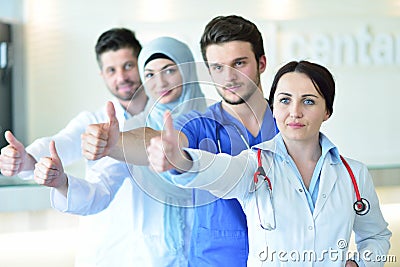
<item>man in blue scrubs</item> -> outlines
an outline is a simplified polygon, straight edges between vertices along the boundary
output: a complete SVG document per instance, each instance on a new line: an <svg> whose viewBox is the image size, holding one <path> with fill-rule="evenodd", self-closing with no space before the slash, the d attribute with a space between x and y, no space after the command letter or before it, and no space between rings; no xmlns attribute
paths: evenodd
<svg viewBox="0 0 400 267"><path fill-rule="evenodd" d="M181 143L183 147L198 148L215 153L226 153L234 155L251 146L270 139L276 134L276 129L270 108L261 88L260 74L264 72L266 67L266 60L261 33L253 23L239 16L232 15L214 17L206 26L200 42L202 54L212 79L222 100L209 107L205 113L193 111L181 116L175 120L175 128L183 133ZM195 208L195 220L192 232L189 260L189 266L217 266L242 267L246 266L248 254L248 241L246 217L237 199L228 200L218 199L206 191L196 190L194 194ZM143 147L143 138L147 141L161 133L150 129L137 129L123 135L118 133L118 129L112 125L117 121L110 115L110 124L97 124L89 127L82 142L85 153L89 159L97 159L104 156L110 156L120 160L136 164L143 164L143 157L147 156Z"/></svg>
<svg viewBox="0 0 400 267"><path fill-rule="evenodd" d="M175 128L183 132L187 139L189 148L197 148L215 153L239 154L242 150L272 138L276 132L272 114L267 101L263 95L260 80L260 74L266 69L266 61L261 34L253 23L239 16L219 16L210 21L205 29L200 42L202 54L222 101L210 106L204 114L193 111L175 120ZM248 253L248 242L246 217L239 203L236 199L225 200L216 198L206 191L196 190L194 196L196 206L189 258L189 266L246 266Z"/></svg>

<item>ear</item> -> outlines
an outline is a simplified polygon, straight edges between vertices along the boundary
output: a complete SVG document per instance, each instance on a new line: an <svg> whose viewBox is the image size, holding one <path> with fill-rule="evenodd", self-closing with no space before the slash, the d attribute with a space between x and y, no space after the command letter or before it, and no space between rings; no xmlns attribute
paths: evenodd
<svg viewBox="0 0 400 267"><path fill-rule="evenodd" d="M264 72L266 69L267 64L267 60L265 55L262 55L259 59L259 68L258 66L260 74Z"/></svg>
<svg viewBox="0 0 400 267"><path fill-rule="evenodd" d="M327 109L326 112L326 113L324 117L323 121L327 121L330 117L331 115Z"/></svg>

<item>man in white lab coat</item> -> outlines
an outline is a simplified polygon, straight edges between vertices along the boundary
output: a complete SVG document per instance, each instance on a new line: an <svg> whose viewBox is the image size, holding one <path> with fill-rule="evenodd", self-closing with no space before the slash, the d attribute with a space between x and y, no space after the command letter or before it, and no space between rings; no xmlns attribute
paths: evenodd
<svg viewBox="0 0 400 267"><path fill-rule="evenodd" d="M108 208L98 214L84 217L80 217L80 245L77 249L76 266L134 266L130 256L127 252L132 251L134 244L132 240L132 216L127 216L132 210L132 185L127 178ZM100 35L95 46L96 56L100 69L100 74L113 97L111 100L114 104L121 131L125 120L144 111L148 98L141 86L141 82L137 66L137 57L142 48L133 31L123 28L113 28ZM68 125L54 136L37 139L25 149L24 145L20 142L8 131L5 135L9 145L1 149L0 160L0 168L3 175L9 176L18 175L23 178L29 179L33 178L34 165L42 157L49 156L49 144L51 140L55 141L60 158L64 166L82 159L81 142L81 136L89 124L106 122L108 118L104 107L96 112L84 111L70 121ZM86 161L86 172L90 169L96 161Z"/></svg>

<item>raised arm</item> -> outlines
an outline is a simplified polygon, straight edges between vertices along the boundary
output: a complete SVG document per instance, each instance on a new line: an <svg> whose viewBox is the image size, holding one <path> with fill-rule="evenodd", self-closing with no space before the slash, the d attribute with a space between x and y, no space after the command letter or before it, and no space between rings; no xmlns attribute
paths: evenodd
<svg viewBox="0 0 400 267"><path fill-rule="evenodd" d="M172 129L172 120L169 113L165 113L165 131L161 136L152 139L148 148L150 166L157 172L162 172L173 169L181 173L173 176L173 182L181 187L190 188L198 188L206 190L219 197L230 198L243 198L249 191L251 184L253 174L257 168L255 154L250 150L246 150L234 157L225 153L215 154L205 151L194 149L184 149L182 143L182 137L177 131Z"/></svg>
<svg viewBox="0 0 400 267"><path fill-rule="evenodd" d="M107 112L109 119L108 123L92 124L87 127L86 131L82 136L82 152L85 157L90 160L96 160L106 156L113 158L119 161L137 165L149 165L147 150L151 139L157 137L161 137L162 132L148 127L141 127L123 132L119 132L119 124L115 114L115 110L111 101L107 105ZM188 147L188 142L186 137L183 133L179 133L181 138L179 140L181 147ZM171 131L178 132L173 129L171 120Z"/></svg>
<svg viewBox="0 0 400 267"><path fill-rule="evenodd" d="M82 153L88 160L96 160L106 156L108 156L117 160L137 165L148 165L148 162L146 150L151 138L161 135L161 132L148 127L142 127L124 132L119 132L119 124L115 114L115 110L112 102L107 102L107 113L109 120L107 123L92 124L87 127L86 132L82 136Z"/></svg>
<svg viewBox="0 0 400 267"><path fill-rule="evenodd" d="M392 234L388 228L388 224L383 217L380 207L379 200L374 187L372 178L366 166L362 165L356 176L361 178L357 181L362 196L369 201L370 209L368 213L362 216L356 215L354 223L355 241L362 260L367 267L376 260L382 259L387 256L390 246L389 240ZM375 262L373 266L383 266L385 262ZM357 170L356 166L351 169Z"/></svg>
<svg viewBox="0 0 400 267"><path fill-rule="evenodd" d="M164 130L161 135L156 136L150 139L150 143L147 148L149 162L151 167L158 172L163 172L171 169L175 169L180 172L184 172L188 170L192 167L192 161L190 157L182 148L188 146L188 141L185 135L178 131L173 128L173 121L171 115L168 110L164 115Z"/></svg>
<svg viewBox="0 0 400 267"><path fill-rule="evenodd" d="M119 139L119 124L115 114L115 110L114 106L112 102L108 102L106 107L108 119L108 122L95 124L90 124L86 129L85 133L83 133L81 137L82 145L82 152L83 156L90 160L96 160L101 158L107 156L111 155L111 151L117 154L114 156L118 157L119 155L116 149L116 145Z"/></svg>
<svg viewBox="0 0 400 267"><path fill-rule="evenodd" d="M57 152L54 141L51 141L49 147L51 157L45 157L40 159L38 163L35 164L34 177L35 182L41 185L54 188L66 197L68 190L68 182L66 174L64 172L63 166Z"/></svg>
<svg viewBox="0 0 400 267"><path fill-rule="evenodd" d="M1 149L0 160L0 169L2 174L6 176L13 176L18 174L22 171L33 171L36 161L30 154L26 152L24 145L16 139L14 135L9 131L5 131L5 138L8 143L9 144Z"/></svg>

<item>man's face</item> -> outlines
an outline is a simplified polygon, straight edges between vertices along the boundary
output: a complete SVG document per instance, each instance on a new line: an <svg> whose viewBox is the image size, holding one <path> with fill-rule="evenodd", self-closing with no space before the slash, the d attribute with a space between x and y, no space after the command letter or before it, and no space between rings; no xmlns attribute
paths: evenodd
<svg viewBox="0 0 400 267"><path fill-rule="evenodd" d="M110 50L100 55L101 73L105 83L110 92L120 100L129 101L135 98L137 91L141 85L141 82L138 70L137 62L137 58L133 54L132 48L123 48L115 51Z"/></svg>
<svg viewBox="0 0 400 267"><path fill-rule="evenodd" d="M206 55L209 66L209 70L218 92L225 102L232 105L237 105L245 102L260 88L260 75L265 69L265 57L260 58L260 62L258 65L250 43L241 41L233 41L225 43L209 45L206 50Z"/></svg>

